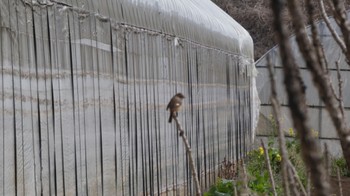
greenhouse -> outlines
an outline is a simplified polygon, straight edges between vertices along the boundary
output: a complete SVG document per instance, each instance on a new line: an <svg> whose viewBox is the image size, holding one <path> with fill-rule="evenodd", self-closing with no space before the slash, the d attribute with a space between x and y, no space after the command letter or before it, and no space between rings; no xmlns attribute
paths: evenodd
<svg viewBox="0 0 350 196"><path fill-rule="evenodd" d="M1 68L0 81L1 94L0 99L0 134L2 150L0 150L0 193L7 195L148 195L158 194L191 195L195 190L184 148L179 141L175 125L167 122L169 115L166 106L171 97L179 91L185 95L184 105L178 116L190 142L202 188L206 188L215 182L218 166L224 159L237 160L248 151L254 136L260 104L256 89L252 39L245 29L209 0L70 0L6 1L0 0L0 64Z"/></svg>

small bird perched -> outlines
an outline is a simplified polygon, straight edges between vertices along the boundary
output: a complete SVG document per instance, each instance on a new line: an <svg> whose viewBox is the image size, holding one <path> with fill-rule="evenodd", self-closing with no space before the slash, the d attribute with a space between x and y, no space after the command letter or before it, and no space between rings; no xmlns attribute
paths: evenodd
<svg viewBox="0 0 350 196"><path fill-rule="evenodd" d="M173 116L178 116L178 112L181 108L182 104L182 100L186 97L181 93L177 93L177 94L173 96L167 106L166 110L170 109L170 116L168 122L171 123L172 121Z"/></svg>

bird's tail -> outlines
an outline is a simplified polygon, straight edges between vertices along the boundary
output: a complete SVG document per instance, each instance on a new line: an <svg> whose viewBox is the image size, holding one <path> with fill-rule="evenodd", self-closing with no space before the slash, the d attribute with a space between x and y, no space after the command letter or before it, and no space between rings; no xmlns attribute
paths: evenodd
<svg viewBox="0 0 350 196"><path fill-rule="evenodd" d="M172 113L170 113L170 116L168 122L171 123L172 121Z"/></svg>

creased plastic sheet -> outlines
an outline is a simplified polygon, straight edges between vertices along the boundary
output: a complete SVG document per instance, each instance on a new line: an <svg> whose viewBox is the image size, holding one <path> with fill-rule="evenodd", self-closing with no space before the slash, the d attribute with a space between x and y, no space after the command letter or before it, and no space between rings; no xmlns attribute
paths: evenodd
<svg viewBox="0 0 350 196"><path fill-rule="evenodd" d="M0 195L149 195L165 193L177 195L192 195L195 191L184 148L173 124L167 122L169 113L165 109L170 98L177 92L185 94L184 108L179 114L179 119L187 134L203 188L212 185L216 180L219 165L224 159L239 160L249 149L257 122L259 100L256 94L252 39L244 29L210 1L191 0L163 1L138 0L130 1L95 0L57 1L0 0L0 63L1 69L0 78L0 147Z"/></svg>

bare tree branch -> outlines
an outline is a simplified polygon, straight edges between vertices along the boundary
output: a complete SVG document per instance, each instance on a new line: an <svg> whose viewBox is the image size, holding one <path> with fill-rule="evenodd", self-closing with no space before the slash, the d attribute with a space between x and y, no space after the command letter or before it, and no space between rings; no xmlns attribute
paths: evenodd
<svg viewBox="0 0 350 196"><path fill-rule="evenodd" d="M313 47L315 50L317 56L317 60L320 66L320 69L322 69L324 73L325 78L329 81L332 93L339 103L339 108L342 113L343 116L344 114L344 106L342 96L342 84L340 72L339 67L339 63L340 59L336 62L339 91L339 96L336 94L331 80L328 65L327 59L325 58L324 51L323 47L320 42L316 25L315 20L313 16L314 10L313 12L314 7L310 1L307 3L307 7L309 16L309 22L311 25ZM328 18L325 13L323 2L323 0L320 0L321 7L323 7L322 14L323 12L324 18L328 21L325 23L330 25L329 26L327 25L332 34L334 39L337 41L338 38L340 42L342 42L344 51L343 52L345 56L346 54L346 48L344 44L330 24Z"/></svg>
<svg viewBox="0 0 350 196"><path fill-rule="evenodd" d="M234 188L234 194L235 196L238 195L237 189L236 185L237 186L235 183Z"/></svg>
<svg viewBox="0 0 350 196"><path fill-rule="evenodd" d="M339 169L338 165L336 168L337 170L337 174L338 184L340 196L343 196L343 191L341 181Z"/></svg>
<svg viewBox="0 0 350 196"><path fill-rule="evenodd" d="M245 159L241 159L241 165L243 173L242 180L241 178L243 187L244 188L240 189L239 194L242 195L247 195L251 194L248 192L250 192L248 188L248 177L246 167L244 160Z"/></svg>
<svg viewBox="0 0 350 196"><path fill-rule="evenodd" d="M296 33L296 38L299 49L301 53L312 76L314 84L316 87L322 100L325 104L326 108L328 111L339 136L344 157L346 160L348 166L350 169L350 132L345 123L342 116L335 97L332 91L332 87L330 81L328 77L320 67L316 58L315 50L310 43L310 42L306 33L304 24L302 22L302 15L298 6L295 0L288 1L288 7L290 12L293 16L293 23ZM307 3L310 3L309 0L307 0Z"/></svg>
<svg viewBox="0 0 350 196"><path fill-rule="evenodd" d="M288 160L288 165L290 169L292 172L294 178L298 184L301 190L301 193L305 196L307 195L307 193L301 181L295 168L292 163Z"/></svg>
<svg viewBox="0 0 350 196"><path fill-rule="evenodd" d="M267 165L269 176L270 182L272 187L273 193L274 196L277 196L276 188L275 186L275 182L273 177L272 168L271 170L271 165L268 152L263 141L261 139L261 144L264 152L266 165Z"/></svg>
<svg viewBox="0 0 350 196"><path fill-rule="evenodd" d="M281 167L282 165L282 173L281 171L283 181L282 182L284 193L284 195L289 196L290 194L288 183L289 175L288 177L287 166L288 154L287 154L285 138L283 130L281 128L280 117L279 119L280 113L280 104L277 98L276 84L272 68L273 66L270 59L270 58L269 54L267 57L267 61L269 70L269 74L271 86L271 97L270 99L272 104L275 120L276 118L276 127L278 131L279 147L279 148L282 158Z"/></svg>
<svg viewBox="0 0 350 196"><path fill-rule="evenodd" d="M324 6L323 0L319 0L320 5L321 9L321 14L324 21L334 39L337 43L341 49L345 56L347 53L346 47L343 41L336 32L334 28L332 26L326 13Z"/></svg>
<svg viewBox="0 0 350 196"><path fill-rule="evenodd" d="M291 167L287 167L287 170L288 174L291 178L288 180L290 184L290 188L293 196L299 196L300 194L300 193L297 189L297 184L296 186L295 178L293 177L294 175Z"/></svg>
<svg viewBox="0 0 350 196"><path fill-rule="evenodd" d="M328 195L329 190L329 186L327 182L324 182L325 176L324 167L322 161L322 156L317 141L312 137L310 125L308 125L307 110L305 94L305 87L302 82L298 68L292 55L290 54L291 50L288 40L281 18L282 3L278 0L272 0L272 7L275 17L274 24L276 31L278 42L280 45L281 56L284 68L284 81L288 96L289 104L293 120L293 124L297 131L301 142L302 155L307 168L309 168L311 172L311 178L317 195ZM301 21L294 26L299 25L296 28L297 34L305 27L299 23L302 21L299 8L295 11L291 9L296 9L295 0L288 1L289 9L294 19L294 24L296 19ZM313 49L305 48L308 52ZM297 35L297 40L302 38ZM301 41L308 38L304 37Z"/></svg>
<svg viewBox="0 0 350 196"><path fill-rule="evenodd" d="M313 49L314 47L317 58L318 64L322 70L327 70L324 68L328 67L326 59L324 55L324 53L323 48L319 39L318 32L316 25L316 24L314 21L314 6L309 0L308 2L307 0L306 5L308 16L308 20L311 25L312 39ZM326 72L328 71L323 71Z"/></svg>
<svg viewBox="0 0 350 196"><path fill-rule="evenodd" d="M343 35L344 42L347 49L346 48L346 53L345 55L347 59L348 65L350 62L350 33L349 20L348 22L346 15L346 11L343 2L341 2L338 0L333 0L334 9L333 13L334 13L335 20L340 28Z"/></svg>
<svg viewBox="0 0 350 196"><path fill-rule="evenodd" d="M324 143L324 153L325 165L327 176L327 181L329 181L330 173L330 160L328 147L327 143Z"/></svg>
<svg viewBox="0 0 350 196"><path fill-rule="evenodd" d="M337 60L335 64L336 64L337 72L338 85L339 95L337 98L337 99L339 103L339 108L341 112L343 121L345 120L344 106L343 97L343 82L340 71L339 62L341 60Z"/></svg>
<svg viewBox="0 0 350 196"><path fill-rule="evenodd" d="M306 189L307 193L307 196L310 196L311 194L311 175L309 171L307 171L307 191Z"/></svg>

